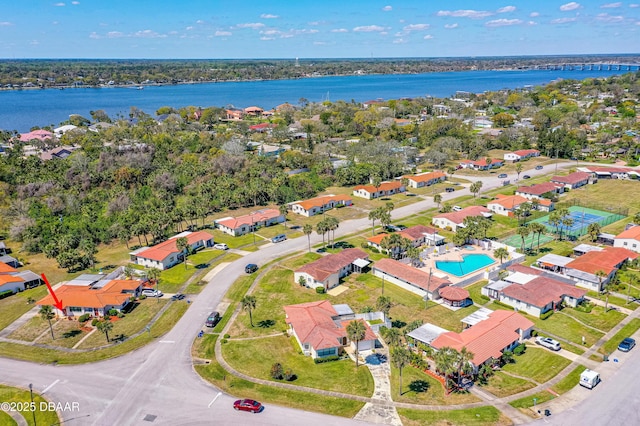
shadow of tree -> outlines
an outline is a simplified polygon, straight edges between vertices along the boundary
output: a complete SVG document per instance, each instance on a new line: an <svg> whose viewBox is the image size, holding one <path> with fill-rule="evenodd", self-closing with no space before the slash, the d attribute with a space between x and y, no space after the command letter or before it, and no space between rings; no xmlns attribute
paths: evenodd
<svg viewBox="0 0 640 426"><path fill-rule="evenodd" d="M418 393L425 392L429 389L430 385L428 381L422 380L413 380L409 385L409 389L414 392Z"/></svg>
<svg viewBox="0 0 640 426"><path fill-rule="evenodd" d="M276 322L275 321L271 319L266 319L268 320L263 320L257 323L258 327L263 328L269 328L274 326Z"/></svg>
<svg viewBox="0 0 640 426"><path fill-rule="evenodd" d="M76 336L82 332L81 330L71 330L64 333L62 334L63 338L71 338Z"/></svg>

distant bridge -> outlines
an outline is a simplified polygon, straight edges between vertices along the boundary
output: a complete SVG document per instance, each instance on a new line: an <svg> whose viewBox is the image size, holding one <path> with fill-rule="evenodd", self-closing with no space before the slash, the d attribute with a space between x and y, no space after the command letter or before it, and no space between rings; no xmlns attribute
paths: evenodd
<svg viewBox="0 0 640 426"><path fill-rule="evenodd" d="M552 70L575 71L591 71L595 70L599 71L603 70L610 71L640 71L640 63L613 63L600 62L596 63L570 63L548 64L535 65L518 67L516 68L520 70Z"/></svg>

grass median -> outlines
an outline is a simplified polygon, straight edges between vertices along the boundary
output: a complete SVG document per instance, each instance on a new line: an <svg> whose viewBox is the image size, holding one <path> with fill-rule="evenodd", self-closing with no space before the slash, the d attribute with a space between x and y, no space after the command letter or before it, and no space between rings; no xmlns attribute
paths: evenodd
<svg viewBox="0 0 640 426"><path fill-rule="evenodd" d="M28 409L18 410L20 414L29 426L35 426L35 424L47 425L56 425L61 423L55 410L41 410L41 407L45 407L48 401L38 394L34 392L33 399L35 410L35 423L33 413L31 409L31 396L29 390L0 385L0 400L3 404L7 402L12 409L25 408ZM5 425L17 424L7 413L4 417L0 416L0 424ZM0 411L0 415L4 412Z"/></svg>
<svg viewBox="0 0 640 426"><path fill-rule="evenodd" d="M460 410L438 411L428 411L409 409L396 409L404 426L418 426L427 424L438 425L463 426L504 426L513 424L511 420L505 416L496 408L492 406L485 406L475 408Z"/></svg>

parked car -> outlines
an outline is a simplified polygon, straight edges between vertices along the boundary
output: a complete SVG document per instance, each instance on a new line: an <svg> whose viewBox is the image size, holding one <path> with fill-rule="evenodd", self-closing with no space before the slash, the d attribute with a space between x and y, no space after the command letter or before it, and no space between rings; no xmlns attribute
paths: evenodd
<svg viewBox="0 0 640 426"><path fill-rule="evenodd" d="M535 340L536 343L542 346L555 351L560 351L561 347L559 342L553 339L546 337L538 336Z"/></svg>
<svg viewBox="0 0 640 426"><path fill-rule="evenodd" d="M619 350L623 352L628 352L634 347L636 343L634 339L632 338L624 338L620 344L619 343L618 350Z"/></svg>
<svg viewBox="0 0 640 426"><path fill-rule="evenodd" d="M258 270L258 265L254 264L247 264L245 267L245 272L250 274Z"/></svg>
<svg viewBox="0 0 640 426"><path fill-rule="evenodd" d="M278 243L286 240L287 238L285 234L280 234L275 236L271 239L272 243Z"/></svg>
<svg viewBox="0 0 640 426"><path fill-rule="evenodd" d="M445 191L448 193L454 192L455 190L456 189L452 187L449 187L445 188Z"/></svg>
<svg viewBox="0 0 640 426"><path fill-rule="evenodd" d="M248 411L253 413L257 413L261 411L263 407L261 403L257 401L249 399L244 399L242 400L236 400L233 405L235 410L244 411Z"/></svg>
<svg viewBox="0 0 640 426"><path fill-rule="evenodd" d="M223 250L228 250L229 248L227 244L223 243L215 243L213 247L214 249Z"/></svg>
<svg viewBox="0 0 640 426"><path fill-rule="evenodd" d="M175 293L171 298L172 302L173 301L181 300L185 298L185 295L181 293Z"/></svg>
<svg viewBox="0 0 640 426"><path fill-rule="evenodd" d="M529 175L525 175L524 174L523 179L529 179L532 177Z"/></svg>
<svg viewBox="0 0 640 426"><path fill-rule="evenodd" d="M539 170L543 169L543 166L542 165L538 165L534 168L537 170Z"/></svg>
<svg viewBox="0 0 640 426"><path fill-rule="evenodd" d="M452 210L457 212L462 210L462 207L456 205L452 207Z"/></svg>
<svg viewBox="0 0 640 426"><path fill-rule="evenodd" d="M159 298L163 296L164 295L163 292L154 290L155 289L143 289L141 293L147 297L157 297Z"/></svg>
<svg viewBox="0 0 640 426"><path fill-rule="evenodd" d="M210 313L206 320L205 325L205 326L210 327L215 327L220 320L221 318L219 312L214 311Z"/></svg>
<svg viewBox="0 0 640 426"><path fill-rule="evenodd" d="M500 175L499 173L498 178L502 179L507 178L507 174L503 173L501 174Z"/></svg>
<svg viewBox="0 0 640 426"><path fill-rule="evenodd" d="M399 227L395 225L388 225L384 227L387 232L394 232L401 231L400 227Z"/></svg>

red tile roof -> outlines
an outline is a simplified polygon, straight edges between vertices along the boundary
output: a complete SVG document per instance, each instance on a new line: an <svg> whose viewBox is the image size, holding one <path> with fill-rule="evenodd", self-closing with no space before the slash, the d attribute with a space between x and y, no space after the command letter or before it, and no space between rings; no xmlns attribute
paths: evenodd
<svg viewBox="0 0 640 426"><path fill-rule="evenodd" d="M133 295L130 293L123 293L124 290L133 291L142 285L141 281L131 280L112 280L100 289L94 289L88 286L68 285L62 285L55 291L57 298L63 303L63 308L70 307L97 308L103 309L107 306L120 306ZM37 302L37 305L54 305L54 301L50 294Z"/></svg>
<svg viewBox="0 0 640 426"><path fill-rule="evenodd" d="M533 268L520 264L514 264L507 267L508 270L514 272L519 272L531 275L542 275L543 271Z"/></svg>
<svg viewBox="0 0 640 426"><path fill-rule="evenodd" d="M437 349L449 347L460 351L465 346L474 356L472 361L474 365L478 366L490 359L500 357L503 349L519 339L519 330L528 330L535 324L518 313L504 310L498 310L490 314L488 318L459 333L450 332L444 333L435 339L430 345Z"/></svg>
<svg viewBox="0 0 640 426"><path fill-rule="evenodd" d="M19 271L3 262L0 262L0 274L5 273L11 273Z"/></svg>
<svg viewBox="0 0 640 426"><path fill-rule="evenodd" d="M432 292L441 287L451 285L450 281L438 277L408 265L392 259L384 258L375 263L373 266L374 268L408 283L427 291Z"/></svg>
<svg viewBox="0 0 640 426"><path fill-rule="evenodd" d="M625 248L613 247L607 247L600 251L592 251L588 252L568 263L565 267L593 274L600 270L606 273L607 275L614 271L620 264L629 259L636 259L639 255Z"/></svg>
<svg viewBox="0 0 640 426"><path fill-rule="evenodd" d="M565 176L555 176L551 178L551 182L555 182L572 185L588 180L591 175L585 172L575 172Z"/></svg>
<svg viewBox="0 0 640 426"><path fill-rule="evenodd" d="M633 226L619 234L614 238L618 239L632 239L640 241L640 226Z"/></svg>
<svg viewBox="0 0 640 426"><path fill-rule="evenodd" d="M533 154L538 154L541 152L540 151L533 149L525 149L521 150L517 150L513 153L522 157L529 156Z"/></svg>
<svg viewBox="0 0 640 426"><path fill-rule="evenodd" d="M509 297L534 306L541 308L552 302L560 302L565 295L578 299L583 298L588 291L547 277L540 276L524 284L512 284L502 290L503 294Z"/></svg>
<svg viewBox="0 0 640 426"><path fill-rule="evenodd" d="M462 224L466 217L475 216L480 216L484 213L493 213L485 207L481 206L470 206L459 211L455 212L444 213L434 216L434 218L443 218L447 219L456 224Z"/></svg>
<svg viewBox="0 0 640 426"><path fill-rule="evenodd" d="M459 162L462 164L472 164L479 167L487 167L487 164L486 159L475 160L473 160L466 159ZM504 159L491 159L491 165L499 164L504 163Z"/></svg>
<svg viewBox="0 0 640 426"><path fill-rule="evenodd" d="M325 256L313 262L307 264L296 270L295 272L302 273L306 273L313 277L317 281L323 281L332 274L339 272L341 269L350 264L357 259L368 259L368 254L360 249L354 248L349 248L338 253Z"/></svg>
<svg viewBox="0 0 640 426"><path fill-rule="evenodd" d="M446 177L445 173L440 171L435 171L433 172L416 175L404 176L408 179L417 182L427 182L436 179L441 179L445 177Z"/></svg>
<svg viewBox="0 0 640 426"><path fill-rule="evenodd" d="M378 191L383 191L396 190L402 188L402 183L399 181L392 181L390 182L382 182L378 188L372 185L359 185L354 187L353 190L356 191L363 189L370 193L374 193Z"/></svg>
<svg viewBox="0 0 640 426"><path fill-rule="evenodd" d="M276 218L281 215L278 209L263 209L250 214L233 218L224 219L215 221L219 224L226 227L232 229L236 229L244 225L249 225Z"/></svg>
<svg viewBox="0 0 640 426"><path fill-rule="evenodd" d="M22 142L29 142L30 140L37 139L41 140L50 139L53 137L53 133L45 130L39 129L40 130L35 130L27 133L21 134L19 140Z"/></svg>
<svg viewBox="0 0 640 426"><path fill-rule="evenodd" d="M162 261L172 254L177 254L181 251L177 247L176 243L177 239L177 235L167 240L136 254L137 257L159 261ZM199 241L214 239L212 235L204 231L197 231L184 236L187 238L189 245L194 244Z"/></svg>
<svg viewBox="0 0 640 426"><path fill-rule="evenodd" d="M529 186L524 186L517 188L516 193L520 192L521 193L529 194L533 195L537 195L539 196L549 192L554 192L563 185L559 185L549 182L544 183L536 184Z"/></svg>
<svg viewBox="0 0 640 426"><path fill-rule="evenodd" d="M329 195L317 197L295 203L291 203L301 206L304 210L308 211L314 207L321 207L327 204L332 201L339 202L350 202L353 200L350 196L342 194L337 195Z"/></svg>
<svg viewBox="0 0 640 426"><path fill-rule="evenodd" d="M22 282L25 280L17 276L6 274L0 274L0 285L6 284L12 282Z"/></svg>
<svg viewBox="0 0 640 426"><path fill-rule="evenodd" d="M428 227L421 225L417 225L405 229L396 233L412 242L420 239L424 237L424 234L437 234L437 232L434 228ZM385 233L381 233L372 237L368 237L366 240L374 244L379 245L384 238L390 234Z"/></svg>
<svg viewBox="0 0 640 426"><path fill-rule="evenodd" d="M457 287L450 285L439 290L439 293L442 298L452 301L463 301L469 298L469 292L465 289Z"/></svg>
<svg viewBox="0 0 640 426"><path fill-rule="evenodd" d="M515 195L509 196L502 194L498 194L496 199L489 202L488 204L497 204L508 210L511 210L517 208L522 204L527 203L531 203L531 200L528 199L519 195ZM546 206L550 206L552 203L552 201L547 199L538 199L538 204Z"/></svg>

